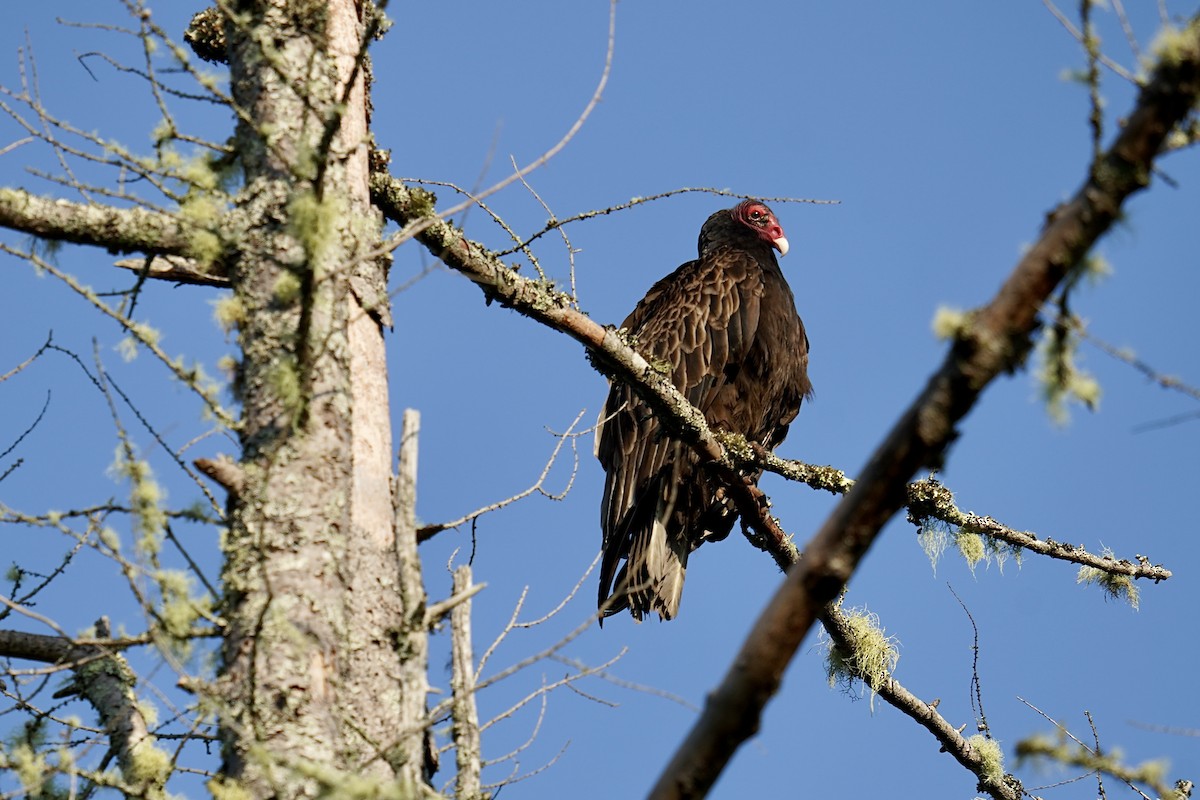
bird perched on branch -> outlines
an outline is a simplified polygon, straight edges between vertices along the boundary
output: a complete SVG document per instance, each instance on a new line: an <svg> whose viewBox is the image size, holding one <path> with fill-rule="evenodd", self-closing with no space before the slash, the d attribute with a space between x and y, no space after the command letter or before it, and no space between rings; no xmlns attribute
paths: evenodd
<svg viewBox="0 0 1200 800"><path fill-rule="evenodd" d="M789 244L772 210L759 201L749 200L711 215L699 231L699 256L656 283L623 323L637 349L651 365L665 370L681 393L702 412L712 430L738 434L771 450L783 440L803 401L812 391L807 372L809 343L775 254L785 255ZM669 620L677 614L689 554L703 542L727 537L738 515L723 483L708 471L692 448L667 435L649 407L627 384L613 381L597 433L596 453L607 474L601 509L603 551L598 599L604 617L628 608L637 621L654 612Z"/></svg>

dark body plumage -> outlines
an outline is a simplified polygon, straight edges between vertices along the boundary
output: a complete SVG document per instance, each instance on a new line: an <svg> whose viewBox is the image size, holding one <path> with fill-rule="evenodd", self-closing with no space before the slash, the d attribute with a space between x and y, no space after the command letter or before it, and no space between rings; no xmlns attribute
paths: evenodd
<svg viewBox="0 0 1200 800"><path fill-rule="evenodd" d="M651 364L667 370L676 386L705 416L712 429L737 433L771 450L782 441L812 387L807 376L808 338L773 250L787 251L787 243L771 209L754 200L711 215L701 229L698 259L684 264L654 285L622 325L635 339L635 347ZM597 455L607 474L601 510L603 549L598 600L605 616L627 608L638 621L652 611L669 620L677 613L689 553L703 542L727 537L738 515L723 486L701 464L691 448L667 436L648 407L626 384L612 383L597 436Z"/></svg>

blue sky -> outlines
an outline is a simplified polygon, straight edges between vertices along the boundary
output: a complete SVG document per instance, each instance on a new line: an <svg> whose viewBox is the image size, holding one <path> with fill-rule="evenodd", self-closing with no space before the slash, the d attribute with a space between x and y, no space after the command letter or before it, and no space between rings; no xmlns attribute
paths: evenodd
<svg viewBox="0 0 1200 800"><path fill-rule="evenodd" d="M783 262L812 341L811 372L817 398L804 408L780 454L856 472L942 358L929 324L939 305L968 308L987 302L1051 209L1080 185L1090 156L1086 89L1062 76L1084 64L1081 48L1041 3L756 3L625 2L618 4L615 61L602 101L570 146L528 180L559 218L688 185L837 201L836 205L774 204L793 248ZM972 628L951 587L977 624L984 710L1010 761L1016 740L1052 727L1018 699L1024 698L1090 742L1089 710L1105 747L1121 747L1132 761L1168 757L1171 776L1200 780L1200 739L1165 733L1154 726L1200 728L1200 700L1194 687L1197 542L1193 509L1199 420L1142 431L1138 427L1197 409L1086 344L1081 359L1105 390L1098 413L1076 409L1066 428L1050 422L1028 372L998 380L967 419L942 476L962 507L1040 535L1164 563L1176 577L1143 590L1138 612L1075 583L1075 567L1034 557L971 571L949 552L934 571L904 520L892 522L855 577L845 603L869 608L900 641L899 681L971 733ZM605 2L462 3L449 21L441 4L393 4L394 29L374 51L376 141L392 150L393 174L484 187L551 147L577 118L601 75L609 9ZM606 388L573 341L493 306L463 277L437 269L394 297L395 330L388 338L394 421L407 406L423 412L418 515L428 523L455 518L533 484L561 431L581 412L592 423ZM800 650L756 737L742 748L711 796L804 795L972 797L975 783L923 730L885 705L853 701L827 685L815 635ZM1200 385L1196 314L1200 175L1194 151L1161 162L1176 187L1157 179L1099 249L1115 272L1072 302L1096 336L1134 351L1159 370ZM598 507L603 478L586 438L579 440L579 470L565 500L530 499L479 520L476 530L443 533L425 549L430 597L448 594L447 560L475 551L477 651L486 648L528 586L524 618L542 617L572 589L599 549ZM584 632L564 654L595 665L624 652L612 675L701 705L781 577L770 560L736 536L694 554L678 620L637 626L625 618ZM604 704L566 689L552 693L535 743L521 753L519 773L556 764L502 793L512 797L640 797L696 717L692 707L597 679L580 687ZM0 387L0 450L23 432L52 393L45 421L1 463L25 460L0 486L0 500L29 512L86 505L126 491L106 471L117 443L104 402L72 361L54 354ZM129 42L108 32L55 25L54 18L128 23L119 3L55 2L9 10L0 83L17 86L16 48L32 40L44 103L80 128L149 152L155 107L139 82L81 54L97 50L135 61ZM32 353L48 336L91 362L92 340L112 375L176 448L204 429L197 404L147 353L126 364L115 350L123 332L54 280L7 256L0 267L4 298L0 374ZM580 304L597 321L619 323L653 281L693 255L699 223L729 200L693 193L570 226ZM162 329L164 349L210 364L233 348L211 318L216 290L149 286L137 315ZM36 609L76 631L104 612L133 631L144 625L112 566L85 554ZM488 667L495 671L559 639L592 612L594 577L551 623L511 635ZM836 501L769 476L762 482L786 528L803 543ZM66 545L43 531L0 529L0 560L46 572ZM46 148L31 143L0 157L0 184L79 198L25 170L59 168ZM55 262L101 291L130 285L101 251L63 247ZM479 697L484 720L569 667L546 661ZM200 496L124 408L125 421L178 505ZM537 231L548 215L519 184L488 201L520 233ZM528 738L537 714L527 709L484 734L485 757L505 754ZM199 134L224 139L231 121L221 108L177 105L182 119ZM1133 70L1137 64L1111 11L1096 12L1106 53ZM1106 136L1131 106L1134 90L1106 70ZM216 573L214 529L186 525L180 533L212 576ZM548 273L565 283L569 270L561 238L545 236L536 251ZM412 244L396 253L394 288L420 273L431 258ZM464 219L470 237L501 249L506 235L476 208ZM199 3L162 3L155 20L176 34ZM1155 9L1129 8L1143 47L1159 24ZM1041 791L1045 797L1094 797L1094 782ZM547 488L558 492L571 475L569 457L552 470ZM1059 781L1063 773L1023 770L1026 787ZM430 678L446 685L444 642L438 642ZM231 448L214 437L189 450L189 458ZM23 135L0 119L0 147Z"/></svg>

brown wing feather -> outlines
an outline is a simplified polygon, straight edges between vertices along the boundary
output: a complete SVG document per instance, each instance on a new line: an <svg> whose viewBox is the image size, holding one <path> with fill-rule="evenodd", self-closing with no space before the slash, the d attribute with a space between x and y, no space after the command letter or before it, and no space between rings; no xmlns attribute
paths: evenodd
<svg viewBox="0 0 1200 800"><path fill-rule="evenodd" d="M764 287L763 272L751 256L734 250L685 264L655 285L622 325L635 336L639 351L654 365L669 369L674 384L714 427L738 431L729 400L742 389L734 384L758 330ZM597 455L607 473L601 519L604 536L599 598L602 607L615 590L616 594L605 611L610 614L629 603L628 593L621 590L618 568L634 545L650 546L644 539L653 535L653 517L664 510L711 504L707 479L696 475L696 458L690 450L665 435L649 408L625 384L615 383L610 389L597 444ZM650 609L674 613L687 555L696 542L688 541L688 530L672 530L666 543L679 563L678 587L642 586L640 599L635 591L635 617ZM641 607L661 592L669 595L664 608ZM661 580L653 573L648 580Z"/></svg>

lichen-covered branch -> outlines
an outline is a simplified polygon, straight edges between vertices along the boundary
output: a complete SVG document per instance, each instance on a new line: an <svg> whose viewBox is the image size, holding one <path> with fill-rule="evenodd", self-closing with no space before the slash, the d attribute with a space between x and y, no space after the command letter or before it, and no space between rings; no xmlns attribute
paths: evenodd
<svg viewBox="0 0 1200 800"><path fill-rule="evenodd" d="M570 294L556 290L550 282L522 277L480 243L467 239L459 229L434 215L434 195L408 186L378 170L371 177L371 198L389 219L416 231L415 238L439 259L477 284L489 302L496 302L566 334L585 345L594 364L606 374L631 384L661 418L669 433L694 448L725 479L738 506L748 508L763 504L763 494L739 474L735 463L713 431L709 429L702 413L688 403L666 376L656 370L627 343L618 330L601 325L572 306ZM758 532L784 546L777 527Z"/></svg>
<svg viewBox="0 0 1200 800"><path fill-rule="evenodd" d="M50 240L98 246L116 253L140 252L145 253L191 255L192 228L177 216L139 208L118 208L43 197L14 188L0 188L0 226Z"/></svg>
<svg viewBox="0 0 1200 800"><path fill-rule="evenodd" d="M1137 790L1135 785L1146 785L1159 800L1187 800L1191 795L1193 784L1191 780L1180 779L1172 786L1167 783L1165 761L1148 761L1135 765L1125 763L1120 751L1103 752L1098 743L1094 749L1076 740L1074 744L1068 743L1065 729L1060 727L1054 737L1044 734L1037 735L1018 742L1015 747L1018 761L1074 767L1099 775L1110 776L1135 788L1142 797L1147 796Z"/></svg>
<svg viewBox="0 0 1200 800"><path fill-rule="evenodd" d="M928 519L936 519L967 533L974 533L993 538L1013 547L1100 570L1109 574L1160 581L1172 578L1172 572L1160 565L1151 564L1145 556L1138 556L1137 563L1103 554L1097 555L1080 546L1056 541L1050 538L1040 538L1032 533L1011 528L990 517L962 511L957 506L949 489L936 480L927 479L908 484L906 506L910 521L919 526Z"/></svg>
<svg viewBox="0 0 1200 800"><path fill-rule="evenodd" d="M926 703L889 675L871 684L871 689L892 706L914 720L932 734L944 750L979 779L978 789L998 800L1018 800L1023 796L1020 783L996 768L984 752L941 716L934 704ZM832 604L824 609L820 616L821 623L835 645L852 653L855 648L849 622L842 611Z"/></svg>
<svg viewBox="0 0 1200 800"><path fill-rule="evenodd" d="M569 295L556 291L550 282L523 277L481 244L469 240L452 224L436 219L415 235L419 242L447 264L479 285L486 297L567 334L587 346L596 366L608 376L631 383L666 423L674 435L696 448L702 457L717 462L734 491L739 508L755 528L754 544L769 553L784 570L795 561L796 550L790 539L766 511L761 492L743 481L738 471L762 469L834 494L847 494L856 482L839 469L785 459L733 437L712 433L702 416L662 374L652 369L619 335L571 306ZM1092 554L1079 546L1067 545L1010 528L989 517L961 512L944 486L933 492L934 483L923 481L910 485L905 499L914 523L928 517L1048 556L1132 577L1163 581L1172 574L1160 566ZM372 175L372 198L388 217L405 226L433 215L433 196L379 172Z"/></svg>
<svg viewBox="0 0 1200 800"><path fill-rule="evenodd" d="M908 484L904 506L908 511L909 521L918 526L932 519L956 527L963 532L986 536L1010 546L1060 560L1098 569L1110 574L1159 581L1171 578L1172 572L1160 565L1153 564L1144 556L1137 556L1137 563L1107 555L1092 553L1082 546L1057 541L1051 538L1040 538L1032 532L1018 530L987 516L963 511L956 504L951 490L937 480L925 479ZM754 448L754 454L747 464L830 493L844 495L854 486L855 481L836 468L785 459L761 448Z"/></svg>
<svg viewBox="0 0 1200 800"><path fill-rule="evenodd" d="M59 695L76 694L88 701L95 709L109 738L111 748L122 771L127 795L153 800L166 797L164 786L173 769L171 755L157 747L134 692L136 678L125 659L107 647L94 644L80 644L63 637L4 630L0 634L0 653L7 657L63 666L74 671L73 681ZM97 625L100 636L107 636L107 624L102 621Z"/></svg>

